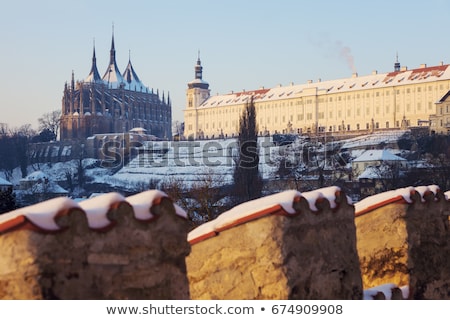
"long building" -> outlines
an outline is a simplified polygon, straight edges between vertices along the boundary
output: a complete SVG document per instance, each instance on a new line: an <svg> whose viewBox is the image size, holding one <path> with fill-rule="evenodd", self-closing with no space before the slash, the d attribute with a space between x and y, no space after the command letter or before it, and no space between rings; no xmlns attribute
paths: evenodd
<svg viewBox="0 0 450 320"><path fill-rule="evenodd" d="M436 104L450 91L450 65L442 63L435 66L422 65L418 68L409 70L396 61L392 72L382 73L375 71L370 75L360 76L356 73L348 78L325 81L309 81L303 84L282 86L210 96L209 84L201 78L203 69L199 58L195 67L195 79L188 83L186 107L184 111L185 129L185 137L193 139L232 137L237 135L239 119L244 106L252 95L256 109L258 126L260 135L280 133L353 133L420 126L430 126L430 117L436 114Z"/></svg>
<svg viewBox="0 0 450 320"><path fill-rule="evenodd" d="M113 34L111 46L109 64L102 78L98 71L94 46L91 70L89 74L84 80L75 82L73 71L70 85L65 84L62 102L62 110L60 140L84 139L96 134L109 133L123 133L137 127L145 129L148 134L167 139L171 138L171 127L172 117L171 104L169 95L160 97L159 92L155 92L144 85L135 72L130 59L124 73L120 72L116 62L116 54Z"/></svg>

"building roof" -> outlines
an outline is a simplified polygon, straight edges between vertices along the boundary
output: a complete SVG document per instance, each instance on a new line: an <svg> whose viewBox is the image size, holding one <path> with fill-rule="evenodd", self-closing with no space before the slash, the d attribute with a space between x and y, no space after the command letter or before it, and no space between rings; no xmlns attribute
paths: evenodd
<svg viewBox="0 0 450 320"><path fill-rule="evenodd" d="M273 101L278 100L319 94L328 94L357 91L358 90L384 88L404 85L431 82L439 80L450 80L450 64L442 65L427 67L424 65L419 68L408 70L406 69L399 71L384 73L373 72L371 75L359 76L355 73L352 77L333 80L312 82L297 85L291 84L287 86L279 86L265 90L264 94L256 94L259 90L246 91L212 96L202 103L201 108L219 107L226 105L237 105L245 103L250 95L255 95L254 99L256 103Z"/></svg>
<svg viewBox="0 0 450 320"><path fill-rule="evenodd" d="M437 103L441 104L441 103L445 102L450 95L450 90L446 92L437 102Z"/></svg>
<svg viewBox="0 0 450 320"><path fill-rule="evenodd" d="M12 186L12 183L2 178L0 178L0 186Z"/></svg>
<svg viewBox="0 0 450 320"><path fill-rule="evenodd" d="M128 64L123 74L123 78L125 81L125 89L131 90L134 91L142 91L146 90L146 88L137 75L132 65L131 60L129 60Z"/></svg>
<svg viewBox="0 0 450 320"><path fill-rule="evenodd" d="M366 151L358 157L353 160L353 162L361 162L380 161L405 161L407 160L403 158L393 154L387 150L383 149L384 150L368 150Z"/></svg>
<svg viewBox="0 0 450 320"><path fill-rule="evenodd" d="M85 82L99 83L103 83L103 81L99 73L97 68L96 61L95 46L93 50L93 54L91 70L88 76L86 77Z"/></svg>

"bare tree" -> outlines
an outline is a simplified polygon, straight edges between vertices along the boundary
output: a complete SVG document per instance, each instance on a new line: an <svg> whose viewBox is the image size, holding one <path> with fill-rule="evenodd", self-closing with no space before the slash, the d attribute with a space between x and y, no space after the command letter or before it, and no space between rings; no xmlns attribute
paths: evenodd
<svg viewBox="0 0 450 320"><path fill-rule="evenodd" d="M39 125L39 131L49 130L51 132L57 137L59 132L61 117L61 110L54 110L54 111L46 113L41 117L38 119Z"/></svg>

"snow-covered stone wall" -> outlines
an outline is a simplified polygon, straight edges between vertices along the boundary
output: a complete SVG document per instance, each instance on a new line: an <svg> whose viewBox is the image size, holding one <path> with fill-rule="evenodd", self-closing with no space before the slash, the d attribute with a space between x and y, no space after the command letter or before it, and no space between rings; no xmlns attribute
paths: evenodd
<svg viewBox="0 0 450 320"><path fill-rule="evenodd" d="M304 193L289 191L246 203L224 213L216 219L191 231L188 238L192 246L192 250L186 261L190 287L191 299L362 299L363 293L358 257L356 249L356 234L354 220L354 208L337 186Z"/></svg>
<svg viewBox="0 0 450 320"><path fill-rule="evenodd" d="M174 205L162 191L148 191L127 198L115 193L108 194L77 203L67 198L58 198L32 206L20 209L0 216L0 250L2 254L0 261L0 299L189 299L189 287L186 274L185 257L190 253L190 247L186 239L190 226L183 210Z"/></svg>
<svg viewBox="0 0 450 320"><path fill-rule="evenodd" d="M388 283L393 283L400 287L409 287L409 299L450 299L450 239L449 224L450 202L437 186L424 186L414 188L410 187L390 191L366 198L355 204L357 243L364 289Z"/></svg>

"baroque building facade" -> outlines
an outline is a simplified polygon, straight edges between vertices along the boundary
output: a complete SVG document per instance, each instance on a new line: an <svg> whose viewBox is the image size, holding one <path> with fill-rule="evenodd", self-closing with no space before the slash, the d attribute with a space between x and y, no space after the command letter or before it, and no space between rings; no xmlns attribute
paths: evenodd
<svg viewBox="0 0 450 320"><path fill-rule="evenodd" d="M135 72L130 59L124 73L120 72L116 62L116 54L113 34L112 38L109 64L102 78L97 69L95 46L93 52L91 71L83 81L75 81L73 71L70 84L65 84L63 93L60 140L72 140L85 139L96 134L109 133L122 133L127 132L133 128L144 128L146 133L164 139L170 139L172 118L171 103L169 93L165 99L164 92L160 99L159 91L155 92L144 85Z"/></svg>
<svg viewBox="0 0 450 320"><path fill-rule="evenodd" d="M435 66L422 65L418 68L409 70L397 61L392 72L380 73L373 71L371 75L360 76L356 73L348 78L318 82L309 81L305 84L280 86L211 96L208 83L202 79L202 66L199 58L195 70L195 79L188 83L186 107L184 111L185 129L185 137L192 139L204 139L224 137L232 137L237 135L240 116L245 105L252 96L256 108L257 120L260 135L284 133L341 134L360 134L381 130L403 129L419 126L430 126L431 120L437 111L436 102L441 101L450 90L450 65L442 63Z"/></svg>

